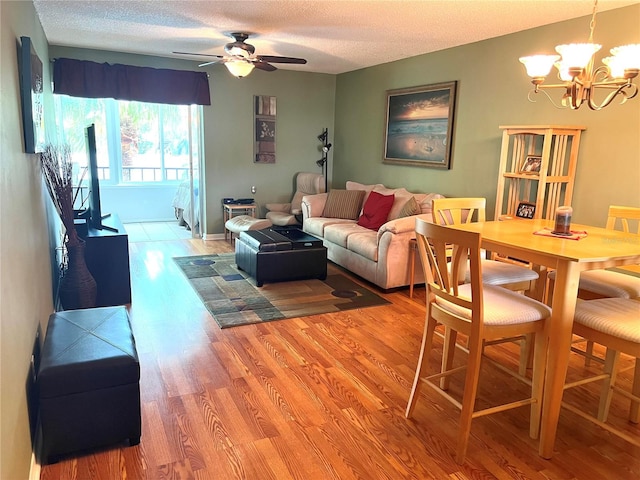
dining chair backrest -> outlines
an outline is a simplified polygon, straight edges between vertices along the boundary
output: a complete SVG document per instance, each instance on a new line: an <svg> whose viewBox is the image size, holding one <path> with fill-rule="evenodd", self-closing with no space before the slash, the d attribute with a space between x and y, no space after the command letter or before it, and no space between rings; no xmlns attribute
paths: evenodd
<svg viewBox="0 0 640 480"><path fill-rule="evenodd" d="M434 222L443 225L451 225L465 223L470 223L475 221L482 222L486 220L486 198L441 198L432 200L432 211Z"/></svg>
<svg viewBox="0 0 640 480"><path fill-rule="evenodd" d="M617 220L619 220L623 231L627 233L633 233L640 234L640 207L617 206L613 205L609 207L606 228L609 229L615 229L616 227ZM630 219L632 223L636 223L636 228L630 227Z"/></svg>
<svg viewBox="0 0 640 480"><path fill-rule="evenodd" d="M472 319L472 323L482 323L483 319L482 298L483 294L480 247L481 237L479 233L462 231L435 224L422 219L416 218L416 238L425 276L427 280L427 298L428 308L435 309L434 316L440 317L445 316L455 323L469 321L462 318L468 315ZM458 277L468 267L470 272L471 298L460 295ZM461 315L453 315L450 308L444 309L440 307L443 301L445 305L453 304L460 308Z"/></svg>

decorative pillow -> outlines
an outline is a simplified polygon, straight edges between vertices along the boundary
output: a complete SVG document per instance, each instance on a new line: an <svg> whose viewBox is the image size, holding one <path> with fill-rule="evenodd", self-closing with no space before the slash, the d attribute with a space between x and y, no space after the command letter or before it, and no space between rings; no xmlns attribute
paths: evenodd
<svg viewBox="0 0 640 480"><path fill-rule="evenodd" d="M363 205L367 200L370 192L379 188L385 188L383 184L363 184L358 182L352 181L346 181L346 190L364 190L365 194L363 200ZM359 216L361 213L359 211Z"/></svg>
<svg viewBox="0 0 640 480"><path fill-rule="evenodd" d="M377 192L372 191L364 205L362 214L358 220L358 225L377 231L386 221L394 201L394 195L383 195Z"/></svg>
<svg viewBox="0 0 640 480"><path fill-rule="evenodd" d="M422 199L419 198L417 199L421 209L421 214L428 214L432 213L432 200L434 199L445 198L443 195L435 193L430 193L425 195Z"/></svg>
<svg viewBox="0 0 640 480"><path fill-rule="evenodd" d="M333 189L329 191L322 216L328 218L357 219L360 212L365 192L364 190L347 190Z"/></svg>
<svg viewBox="0 0 640 480"><path fill-rule="evenodd" d="M417 215L422 213L420 206L416 201L415 197L411 196L407 202L404 205L400 211L397 218L408 217L408 216Z"/></svg>

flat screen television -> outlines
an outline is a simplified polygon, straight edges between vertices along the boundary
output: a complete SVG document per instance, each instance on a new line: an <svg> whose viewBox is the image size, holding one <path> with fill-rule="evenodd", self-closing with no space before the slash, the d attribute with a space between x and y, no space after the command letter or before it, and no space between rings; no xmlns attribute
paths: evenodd
<svg viewBox="0 0 640 480"><path fill-rule="evenodd" d="M102 230L103 229L117 232L117 229L103 224L102 220L109 217L110 214L103 215L101 210L100 189L98 171L98 166L96 142L95 129L95 125L92 124L86 128L85 134L88 164L89 182L89 207L86 218L89 227Z"/></svg>

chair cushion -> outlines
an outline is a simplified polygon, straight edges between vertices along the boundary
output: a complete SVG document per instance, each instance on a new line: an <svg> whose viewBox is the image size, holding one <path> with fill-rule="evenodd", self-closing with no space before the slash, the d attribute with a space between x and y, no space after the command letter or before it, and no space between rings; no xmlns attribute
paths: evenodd
<svg viewBox="0 0 640 480"><path fill-rule="evenodd" d="M528 268L499 261L484 259L482 262L482 282L486 284L499 286L519 282L536 280L539 276L536 272ZM464 282L470 282L470 275L468 270Z"/></svg>
<svg viewBox="0 0 640 480"><path fill-rule="evenodd" d="M271 227L272 223L269 219L259 219L246 215L240 215L230 218L225 224L226 229L234 233L239 233L243 231L255 230L259 230Z"/></svg>
<svg viewBox="0 0 640 480"><path fill-rule="evenodd" d="M637 343L640 343L640 301L621 298L606 298L604 299L590 300L586 301L580 300L577 305L574 318L576 322L597 331L629 341Z"/></svg>
<svg viewBox="0 0 640 480"><path fill-rule="evenodd" d="M582 272L580 276L579 288L591 292L607 297L630 298L640 297L640 278L622 273L606 270L593 270Z"/></svg>
<svg viewBox="0 0 640 480"><path fill-rule="evenodd" d="M510 291L498 286L483 285L484 324L489 326L510 325L533 322L548 318L551 313L551 309L542 303L518 293ZM436 297L436 304L442 308L463 318L471 320L471 311L440 298ZM459 293L461 297L471 298L471 284L464 284L459 287Z"/></svg>
<svg viewBox="0 0 640 480"><path fill-rule="evenodd" d="M283 212L275 211L271 211L266 213L266 219L270 220L273 225L281 226L298 225L299 223L295 216L295 215Z"/></svg>

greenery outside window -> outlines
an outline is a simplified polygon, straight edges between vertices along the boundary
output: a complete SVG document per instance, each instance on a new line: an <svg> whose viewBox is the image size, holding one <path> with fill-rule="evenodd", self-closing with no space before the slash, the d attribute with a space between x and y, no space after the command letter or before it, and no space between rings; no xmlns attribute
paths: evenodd
<svg viewBox="0 0 640 480"><path fill-rule="evenodd" d="M189 179L189 106L157 104L110 99L91 99L58 95L54 95L61 141L70 144L73 162L78 166L74 169L75 181L79 181L87 161L85 141L85 127L93 123L96 127L96 138L100 181L106 184L156 184L180 182ZM194 164L198 163L197 157L198 149L193 148ZM202 107L198 107L197 118Z"/></svg>

